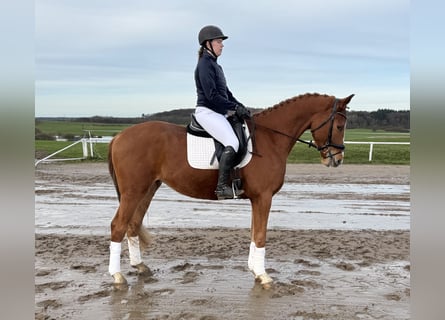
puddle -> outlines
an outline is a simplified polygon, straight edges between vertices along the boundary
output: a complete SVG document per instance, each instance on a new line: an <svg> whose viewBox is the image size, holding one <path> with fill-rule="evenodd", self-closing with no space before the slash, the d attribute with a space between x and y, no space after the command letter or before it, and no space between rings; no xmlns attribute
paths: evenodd
<svg viewBox="0 0 445 320"><path fill-rule="evenodd" d="M353 230L364 229L387 230L397 229L408 230L410 226L410 185L370 184L306 184L286 182L280 192L274 196L269 221L269 228L306 229L330 229ZM36 231L55 232L67 231L77 233L108 233L110 224L118 205L114 187L106 183L91 183L87 186L67 183L43 183L37 179L35 201L35 221ZM217 227L250 228L250 202L246 200L228 200L223 202L200 200L186 197L163 185L156 194L143 223L152 227Z"/></svg>

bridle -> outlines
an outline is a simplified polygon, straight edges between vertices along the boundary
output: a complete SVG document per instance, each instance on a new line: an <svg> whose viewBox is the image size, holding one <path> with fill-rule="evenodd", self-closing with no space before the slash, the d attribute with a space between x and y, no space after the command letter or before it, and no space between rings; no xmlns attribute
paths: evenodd
<svg viewBox="0 0 445 320"><path fill-rule="evenodd" d="M344 144L336 144L332 143L332 135L335 116L337 114L347 119L346 115L344 113L337 111L337 105L338 99L336 98L334 102L333 109L330 116L316 128L311 130L312 134L324 126L330 121L330 127L327 141L325 145L316 148L319 152L327 148L332 147L336 148L341 150L341 151L334 154L329 153L329 157L332 157L337 154L342 152L345 148Z"/></svg>
<svg viewBox="0 0 445 320"><path fill-rule="evenodd" d="M320 152L330 147L334 147L342 151L333 154L329 151L329 155L324 158L331 158L337 154L342 152L345 148L344 144L338 144L332 143L332 134L335 116L337 114L347 119L346 115L344 113L337 111L338 98L335 99L332 111L329 117L318 126L314 129L310 129L312 134L323 127L330 122L330 127L327 142L322 146L318 146L311 141L307 141L303 140L274 129L255 123L252 117L251 121L254 127L257 126L266 129L275 133L281 135L285 136L292 140L292 142L297 141L306 144L310 147L316 148Z"/></svg>

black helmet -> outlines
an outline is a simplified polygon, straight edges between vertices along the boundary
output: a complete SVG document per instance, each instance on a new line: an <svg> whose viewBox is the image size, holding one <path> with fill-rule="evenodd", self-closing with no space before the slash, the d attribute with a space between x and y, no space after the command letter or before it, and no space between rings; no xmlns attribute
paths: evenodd
<svg viewBox="0 0 445 320"><path fill-rule="evenodd" d="M217 39L221 39L225 40L229 37L225 36L219 27L211 25L207 26L203 27L200 31L198 36L199 44L202 45L207 41Z"/></svg>

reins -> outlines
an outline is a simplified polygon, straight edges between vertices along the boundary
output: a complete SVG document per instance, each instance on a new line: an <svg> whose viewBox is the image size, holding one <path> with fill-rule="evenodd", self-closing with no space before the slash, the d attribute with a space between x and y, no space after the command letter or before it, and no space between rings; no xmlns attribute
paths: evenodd
<svg viewBox="0 0 445 320"><path fill-rule="evenodd" d="M337 111L337 106L338 100L336 97L335 99L332 111L329 117L318 126L314 129L311 129L311 134L320 129L324 126L330 121L330 127L329 132L328 139L326 144L320 147L313 143L312 140L308 141L303 140L287 134L278 130L265 126L259 124L254 122L253 118L250 119L252 126L252 132L251 137L254 137L254 132L256 126L266 129L274 133L287 137L293 141L297 141L308 145L309 148L314 147L317 151L321 151L332 146L343 151L346 147L342 144L335 144L331 142L332 137L332 133L335 115L338 114L346 118L346 115L342 113ZM329 158L335 155L329 154ZM253 155L257 153L252 152Z"/></svg>
<svg viewBox="0 0 445 320"><path fill-rule="evenodd" d="M282 135L294 141L297 141L306 144L310 147L319 148L311 141L306 141L287 134L269 127L265 126L259 124L254 122L252 118L250 121L251 121L253 127L252 132L252 136L254 136L255 127L260 127L264 129L266 129L276 134Z"/></svg>

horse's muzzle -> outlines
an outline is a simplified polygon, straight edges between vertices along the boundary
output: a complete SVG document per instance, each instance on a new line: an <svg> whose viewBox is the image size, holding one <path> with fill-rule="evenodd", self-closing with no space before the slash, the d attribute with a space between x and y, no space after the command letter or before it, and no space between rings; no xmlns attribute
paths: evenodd
<svg viewBox="0 0 445 320"><path fill-rule="evenodd" d="M321 160L322 164L323 164L328 167L336 167L340 166L343 162L343 158L344 154L343 150L331 150L331 148L329 148L321 152L322 159Z"/></svg>

